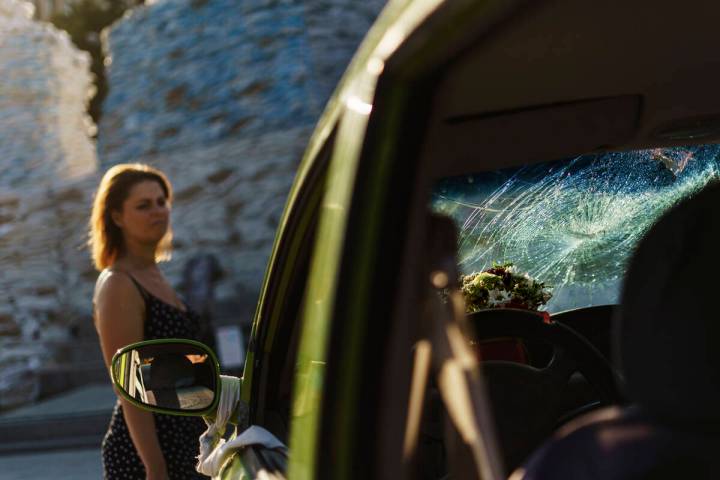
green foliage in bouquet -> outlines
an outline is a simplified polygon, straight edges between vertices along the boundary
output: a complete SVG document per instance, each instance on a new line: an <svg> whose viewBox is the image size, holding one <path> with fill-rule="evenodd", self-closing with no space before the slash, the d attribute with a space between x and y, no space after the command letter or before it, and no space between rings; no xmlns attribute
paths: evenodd
<svg viewBox="0 0 720 480"><path fill-rule="evenodd" d="M461 277L461 290L466 301L467 311L471 313L490 308L521 308L535 310L546 303L552 296L545 284L534 279L526 273L520 273L513 264L507 263L493 263L492 267L482 272L475 272Z"/></svg>

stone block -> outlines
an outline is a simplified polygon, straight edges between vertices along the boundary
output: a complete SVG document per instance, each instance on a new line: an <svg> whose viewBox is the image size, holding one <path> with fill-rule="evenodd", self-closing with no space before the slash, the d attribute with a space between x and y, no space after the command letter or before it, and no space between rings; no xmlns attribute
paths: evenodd
<svg viewBox="0 0 720 480"><path fill-rule="evenodd" d="M50 184L84 175L95 170L97 164L94 147L90 135L94 127L85 112L86 101L92 91L89 67L90 55L75 48L66 33L51 26L33 21L31 15L32 5L14 0L0 0L0 69L3 73L0 86L0 143L2 147L0 166L5 173L0 179L0 187L18 187L23 184Z"/></svg>

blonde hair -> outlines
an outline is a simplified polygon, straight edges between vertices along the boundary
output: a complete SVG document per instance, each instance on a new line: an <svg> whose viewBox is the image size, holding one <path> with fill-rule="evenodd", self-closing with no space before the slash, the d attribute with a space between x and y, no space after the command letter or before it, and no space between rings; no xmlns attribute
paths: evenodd
<svg viewBox="0 0 720 480"><path fill-rule="evenodd" d="M112 213L122 211L123 203L127 198L132 187L138 183L145 181L155 181L161 186L169 205L172 200L172 187L166 176L160 171L150 166L138 163L115 165L106 172L101 181L95 194L89 226L89 238L88 242L95 268L100 271L112 265L123 252L124 248L124 239L122 231L115 223L112 218ZM155 261L161 261L168 260L171 255L172 230L169 226L167 232L160 241L156 250Z"/></svg>

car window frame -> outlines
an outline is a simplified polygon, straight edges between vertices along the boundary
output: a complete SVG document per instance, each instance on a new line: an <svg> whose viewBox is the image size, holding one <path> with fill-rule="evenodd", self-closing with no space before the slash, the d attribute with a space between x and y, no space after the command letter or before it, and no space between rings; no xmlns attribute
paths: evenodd
<svg viewBox="0 0 720 480"><path fill-rule="evenodd" d="M327 167L339 124L338 119L331 119L313 140L307 156L299 168L282 217L264 280L252 328L243 380L243 398L249 405L249 419L251 424L264 421L263 405L267 389L268 373L267 363L273 351L278 329L292 327L294 322L301 322L302 299L299 303L293 302L297 295L305 295L307 272L301 265L308 260L302 257L302 253L310 255L317 226L318 207L324 190ZM288 297L288 291L293 298Z"/></svg>

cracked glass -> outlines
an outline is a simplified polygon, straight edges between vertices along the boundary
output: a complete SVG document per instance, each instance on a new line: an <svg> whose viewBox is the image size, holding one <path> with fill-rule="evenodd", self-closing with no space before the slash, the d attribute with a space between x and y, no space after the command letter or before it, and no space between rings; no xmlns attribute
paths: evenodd
<svg viewBox="0 0 720 480"><path fill-rule="evenodd" d="M720 177L720 145L703 145L592 154L522 167L442 179L435 186L430 204L434 211L450 216L456 223L459 233L459 264L462 274L488 269L494 262L511 262L520 270L550 286L553 297L543 309L554 312L587 306L617 303L626 264L636 244L649 227L670 207Z"/></svg>

